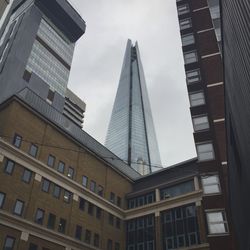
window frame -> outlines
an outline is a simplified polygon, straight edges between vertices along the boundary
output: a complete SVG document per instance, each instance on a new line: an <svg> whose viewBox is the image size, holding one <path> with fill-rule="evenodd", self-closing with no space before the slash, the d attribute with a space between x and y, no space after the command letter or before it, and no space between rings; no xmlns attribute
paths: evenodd
<svg viewBox="0 0 250 250"><path fill-rule="evenodd" d="M12 145L13 145L17 148L20 148L22 143L22 136L18 135L20 134L15 133L13 138ZM19 141L18 142L18 143L15 142Z"/></svg>
<svg viewBox="0 0 250 250"><path fill-rule="evenodd" d="M189 33L181 36L182 47L188 46L194 44L195 44L195 37L193 33ZM187 37L193 38L191 39L185 40L185 38L189 38Z"/></svg>
<svg viewBox="0 0 250 250"><path fill-rule="evenodd" d="M195 132L206 131L210 129L209 119L207 114L201 114L203 115L194 116L193 115L192 120L194 131ZM200 118L206 118L207 122L205 122L197 124L195 123L198 119L202 119ZM203 128L199 128L203 126L204 126L206 127Z"/></svg>
<svg viewBox="0 0 250 250"><path fill-rule="evenodd" d="M187 85L190 85L201 81L201 73L199 68L195 69L187 71L186 72L186 79ZM191 74L195 72L197 72L197 76L188 76L188 74Z"/></svg>
<svg viewBox="0 0 250 250"><path fill-rule="evenodd" d="M12 175L15 167L15 162L7 158L6 159L4 167L4 173L9 174L7 175ZM8 166L9 163L13 164L12 165L12 166ZM8 168L10 167L11 169L9 172Z"/></svg>
<svg viewBox="0 0 250 250"><path fill-rule="evenodd" d="M56 197L54 198L60 199L61 195L61 189L62 189L59 185L55 184L54 183L53 192L53 197ZM58 191L58 195L57 192L54 191L56 190L57 188L59 192Z"/></svg>
<svg viewBox="0 0 250 250"><path fill-rule="evenodd" d="M57 170L59 173L64 174L65 170L65 163L63 161L59 161L58 163Z"/></svg>
<svg viewBox="0 0 250 250"><path fill-rule="evenodd" d="M204 196L205 195L209 195L220 194L221 192L221 188L219 176L218 174L208 174L210 175L205 175L201 176L201 181L203 189ZM218 181L209 183L204 183L204 179L206 178L210 178L212 177L216 177L216 180ZM210 187L212 186L217 186L218 191L213 192L209 191L206 191L206 187Z"/></svg>
<svg viewBox="0 0 250 250"><path fill-rule="evenodd" d="M56 159L56 157L50 154L49 153L47 161L47 165L52 168L54 168ZM52 160L53 158L53 163L51 164L49 163L51 158Z"/></svg>
<svg viewBox="0 0 250 250"><path fill-rule="evenodd" d="M83 187L87 187L88 185L88 177L84 175L82 177L82 185Z"/></svg>
<svg viewBox="0 0 250 250"><path fill-rule="evenodd" d="M74 175L75 171L73 167L69 166L68 169L67 177L71 179L74 179Z"/></svg>
<svg viewBox="0 0 250 250"><path fill-rule="evenodd" d="M15 204L13 208L13 214L15 215L22 216L23 214L25 203L25 202L19 199L16 199ZM20 205L21 203L21 210L19 214L16 210L17 208L17 205L18 201Z"/></svg>
<svg viewBox="0 0 250 250"><path fill-rule="evenodd" d="M32 171L26 168L24 168L23 175L22 176L22 180L21 178L22 182L29 184L31 181L32 175ZM27 173L28 172L29 174L27 179L26 180L25 173Z"/></svg>
<svg viewBox="0 0 250 250"><path fill-rule="evenodd" d="M16 238L8 235L6 235L3 247L3 249L7 248L6 244L7 244L7 240L9 239L13 240L11 248L8 248L9 250L13 250L15 245Z"/></svg>
<svg viewBox="0 0 250 250"><path fill-rule="evenodd" d="M37 157L38 151L38 146L33 143L31 143L29 150L29 155L35 158ZM33 153L33 148L35 151L35 153Z"/></svg>
<svg viewBox="0 0 250 250"><path fill-rule="evenodd" d="M0 209L2 209L4 205L6 197L6 193L0 192L0 197L2 194L2 199L0 201L1 201L0 205Z"/></svg>
<svg viewBox="0 0 250 250"><path fill-rule="evenodd" d="M186 29L192 28L192 19L190 18L186 18L184 19L180 19L179 22L179 26L181 31L185 30ZM188 20L190 20L190 22L186 24L183 24L180 22L184 22ZM188 25L189 23L190 25L191 26ZM184 26L186 25L187 27Z"/></svg>
<svg viewBox="0 0 250 250"><path fill-rule="evenodd" d="M55 229L56 221L56 215L52 213L49 213L48 215L47 228L53 230ZM51 218L53 218L52 222L51 223Z"/></svg>
<svg viewBox="0 0 250 250"><path fill-rule="evenodd" d="M43 178L41 183L42 187L41 185L41 190L46 193L50 193L50 189L51 183L48 179ZM44 187L45 183L48 183L48 187L45 189Z"/></svg>
<svg viewBox="0 0 250 250"><path fill-rule="evenodd" d="M178 16L179 16L189 13L190 11L189 5L187 3L182 5L177 6L177 10ZM187 7L186 10L180 11L180 9L184 7L185 5Z"/></svg>
<svg viewBox="0 0 250 250"><path fill-rule="evenodd" d="M201 106L206 104L205 96L204 91L200 90L202 91L190 92L189 95L190 106L192 107L196 107ZM192 101L192 96L196 95L198 94L202 94L202 98L197 99L193 100ZM196 103L198 99L199 101L199 103L198 104L194 104L194 100ZM201 99L202 101L202 102L200 101Z"/></svg>
<svg viewBox="0 0 250 250"><path fill-rule="evenodd" d="M187 65L191 64L196 63L199 61L198 55L196 50L191 50L193 51L187 51L183 53L184 60L184 64ZM194 57L192 57L186 58L187 55L192 55L190 54L194 54Z"/></svg>
<svg viewBox="0 0 250 250"><path fill-rule="evenodd" d="M205 142L197 143L196 146L198 161L201 162L210 161L215 160L215 153L213 143L212 141L207 141ZM199 147L204 146L206 145L208 145L206 146L210 145L212 146L211 151L204 151L200 152L199 149ZM212 155L212 157L210 158L206 157L204 158L200 156L202 155L209 154L210 152Z"/></svg>
<svg viewBox="0 0 250 250"><path fill-rule="evenodd" d="M40 225L43 225L45 215L45 211L43 209L39 208L37 208L35 215L35 221L34 219L35 223L36 223ZM40 212L42 216L41 219L38 219L37 217L39 212Z"/></svg>
<svg viewBox="0 0 250 250"><path fill-rule="evenodd" d="M62 218L60 218L58 226L58 232L64 234L65 234L67 222L66 219ZM64 225L63 226L63 227L60 226Z"/></svg>
<svg viewBox="0 0 250 250"><path fill-rule="evenodd" d="M226 213L224 209L219 209L221 210L208 210L204 211L206 212L207 225L208 233L210 235L222 235L229 234L228 220L227 219ZM214 214L217 213L221 213L223 220L221 221L209 221L209 214ZM224 226L225 232L212 232L211 228L209 227L212 225L219 225L223 224Z"/></svg>

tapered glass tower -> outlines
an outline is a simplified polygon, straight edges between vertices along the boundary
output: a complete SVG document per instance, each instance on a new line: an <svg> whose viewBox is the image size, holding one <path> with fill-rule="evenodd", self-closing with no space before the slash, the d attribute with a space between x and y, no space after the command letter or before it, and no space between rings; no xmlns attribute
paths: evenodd
<svg viewBox="0 0 250 250"><path fill-rule="evenodd" d="M131 40L128 40L123 64L118 88L109 125L105 146L122 159L142 175L158 170L161 165L160 156L157 142L148 95L145 80L137 42L133 47Z"/></svg>

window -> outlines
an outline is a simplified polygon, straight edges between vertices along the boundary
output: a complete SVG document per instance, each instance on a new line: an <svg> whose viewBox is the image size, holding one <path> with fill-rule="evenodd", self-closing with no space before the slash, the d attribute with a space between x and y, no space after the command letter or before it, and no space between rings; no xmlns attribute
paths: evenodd
<svg viewBox="0 0 250 250"><path fill-rule="evenodd" d="M114 224L114 216L111 214L109 214L109 218L108 221L109 219L109 224L113 226Z"/></svg>
<svg viewBox="0 0 250 250"><path fill-rule="evenodd" d="M179 15L185 14L189 12L189 6L187 4L183 5L177 6L178 15L181 16Z"/></svg>
<svg viewBox="0 0 250 250"><path fill-rule="evenodd" d="M31 144L30 148L29 153L31 156L36 157L37 156L38 148L36 145L32 144Z"/></svg>
<svg viewBox="0 0 250 250"><path fill-rule="evenodd" d="M86 176L82 176L82 185L85 187L87 187L88 181L88 177Z"/></svg>
<svg viewBox="0 0 250 250"><path fill-rule="evenodd" d="M36 212L35 218L35 222L42 225L43 224L44 214L44 210L43 210L39 208L38 208Z"/></svg>
<svg viewBox="0 0 250 250"><path fill-rule="evenodd" d="M14 168L15 163L12 161L8 159L7 159L5 163L5 167L4 172L10 175L12 175Z"/></svg>
<svg viewBox="0 0 250 250"><path fill-rule="evenodd" d="M110 202L115 203L115 195L112 191L110 194Z"/></svg>
<svg viewBox="0 0 250 250"><path fill-rule="evenodd" d="M92 180L91 179L90 186L90 190L93 192L97 191L96 190L96 182Z"/></svg>
<svg viewBox="0 0 250 250"><path fill-rule="evenodd" d="M46 180L48 179L43 179L42 182L42 191L47 192L49 192L50 186L50 181Z"/></svg>
<svg viewBox="0 0 250 250"><path fill-rule="evenodd" d="M18 148L22 147L21 146L22 141L22 137L20 135L16 134L15 133L13 141L13 145Z"/></svg>
<svg viewBox="0 0 250 250"><path fill-rule="evenodd" d="M190 45L195 43L195 39L193 34L188 34L186 35L182 35L181 39L182 41L182 46L185 46Z"/></svg>
<svg viewBox="0 0 250 250"><path fill-rule="evenodd" d="M89 215L93 215L94 209L94 205L93 204L89 202L88 205L88 213Z"/></svg>
<svg viewBox="0 0 250 250"><path fill-rule="evenodd" d="M110 239L108 239L107 244L107 250L112 250L112 240Z"/></svg>
<svg viewBox="0 0 250 250"><path fill-rule="evenodd" d="M68 172L67 176L72 179L74 178L74 169L71 167L68 168Z"/></svg>
<svg viewBox="0 0 250 250"><path fill-rule="evenodd" d="M212 160L215 158L214 153L213 144L211 143L204 143L202 144L198 144L196 145L198 158L200 162L201 161Z"/></svg>
<svg viewBox="0 0 250 250"><path fill-rule="evenodd" d="M96 207L96 217L97 219L101 219L102 213L102 209L98 207Z"/></svg>
<svg viewBox="0 0 250 250"><path fill-rule="evenodd" d="M3 207L5 200L6 194L1 192L0 193L0 208L4 208Z"/></svg>
<svg viewBox="0 0 250 250"><path fill-rule="evenodd" d="M193 117L192 119L193 121L194 131L199 131L209 129L209 125L208 116L204 115L203 116Z"/></svg>
<svg viewBox="0 0 250 250"><path fill-rule="evenodd" d="M103 192L104 188L100 185L98 187L98 192L97 192L99 196L103 197Z"/></svg>
<svg viewBox="0 0 250 250"><path fill-rule="evenodd" d="M204 94L201 90L201 92L190 93L189 97L190 101L191 107L193 107L205 104L205 99Z"/></svg>
<svg viewBox="0 0 250 250"><path fill-rule="evenodd" d="M55 227L56 217L57 216L51 213L49 213L48 219L47 228L52 229L56 228Z"/></svg>
<svg viewBox="0 0 250 250"><path fill-rule="evenodd" d="M226 218L225 213L224 211L217 211L215 212L207 212L207 216L208 228L209 234L219 234L228 233L228 227Z"/></svg>
<svg viewBox="0 0 250 250"><path fill-rule="evenodd" d="M54 167L55 161L55 157L53 155L49 155L48 157L47 164L49 167Z"/></svg>
<svg viewBox="0 0 250 250"><path fill-rule="evenodd" d="M117 242L115 242L115 250L120 250L120 244Z"/></svg>
<svg viewBox="0 0 250 250"><path fill-rule="evenodd" d="M201 79L200 70L198 69L194 69L196 70L188 71L186 72L186 76L187 84L191 84L197 82L199 82Z"/></svg>
<svg viewBox="0 0 250 250"><path fill-rule="evenodd" d="M27 70L25 70L23 74L23 79L27 82L29 82L32 74L30 74L32 73Z"/></svg>
<svg viewBox="0 0 250 250"><path fill-rule="evenodd" d="M209 176L202 176L202 180L203 190L204 194L207 194L220 193L221 189L220 191L220 186L219 177L216 175L213 175Z"/></svg>
<svg viewBox="0 0 250 250"><path fill-rule="evenodd" d="M94 245L95 247L99 247L100 242L100 238L99 234L94 234Z"/></svg>
<svg viewBox="0 0 250 250"><path fill-rule="evenodd" d="M196 51L192 51L190 52L185 52L184 55L184 60L185 64L188 64L193 63L198 61L197 51L196 53Z"/></svg>
<svg viewBox="0 0 250 250"><path fill-rule="evenodd" d="M64 194L63 198L66 203L70 203L71 193L69 191L65 190L64 189Z"/></svg>
<svg viewBox="0 0 250 250"><path fill-rule="evenodd" d="M90 244L91 240L91 231L87 229L85 232L85 242L89 244Z"/></svg>
<svg viewBox="0 0 250 250"><path fill-rule="evenodd" d="M54 184L53 196L59 199L60 198L61 188L60 186Z"/></svg>
<svg viewBox="0 0 250 250"><path fill-rule="evenodd" d="M191 18L187 18L189 19L185 19L179 20L179 22L180 30L184 30L192 27L192 22Z"/></svg>
<svg viewBox="0 0 250 250"><path fill-rule="evenodd" d="M3 250L10 250L14 249L15 239L15 238L8 236L6 236L4 245Z"/></svg>
<svg viewBox="0 0 250 250"><path fill-rule="evenodd" d="M15 214L21 216L23 212L24 206L24 202L20 200L16 200L16 201L13 212Z"/></svg>
<svg viewBox="0 0 250 250"><path fill-rule="evenodd" d="M32 172L30 170L26 169L24 169L23 176L22 177L22 181L26 183L30 183L31 178L32 176Z"/></svg>
<svg viewBox="0 0 250 250"><path fill-rule="evenodd" d="M84 199L80 197L79 200L79 209L83 211L84 211L85 207L85 200Z"/></svg>
<svg viewBox="0 0 250 250"><path fill-rule="evenodd" d="M38 246L32 243L30 243L29 248L29 250L37 250L38 248Z"/></svg>
<svg viewBox="0 0 250 250"><path fill-rule="evenodd" d="M121 225L121 220L118 218L116 218L116 228L120 229Z"/></svg>
<svg viewBox="0 0 250 250"><path fill-rule="evenodd" d="M50 89L49 89L47 97L47 102L51 104L52 104L54 99L55 93L55 92Z"/></svg>
<svg viewBox="0 0 250 250"><path fill-rule="evenodd" d="M66 225L66 220L62 218L61 217L59 223L58 228L58 232L63 233L65 233Z"/></svg>
<svg viewBox="0 0 250 250"><path fill-rule="evenodd" d="M82 227L78 225L76 225L75 236L76 239L81 240L82 236Z"/></svg>
<svg viewBox="0 0 250 250"><path fill-rule="evenodd" d="M61 161L58 163L58 169L57 167L58 172L63 173L64 173L65 163Z"/></svg>
<svg viewBox="0 0 250 250"><path fill-rule="evenodd" d="M120 207L121 207L121 197L117 196L117 206Z"/></svg>

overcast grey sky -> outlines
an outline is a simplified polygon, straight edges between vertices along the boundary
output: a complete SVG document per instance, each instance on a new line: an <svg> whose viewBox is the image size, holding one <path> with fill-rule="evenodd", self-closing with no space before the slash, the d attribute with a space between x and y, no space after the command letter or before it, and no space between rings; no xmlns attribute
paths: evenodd
<svg viewBox="0 0 250 250"><path fill-rule="evenodd" d="M86 22L86 32L78 42L76 46L70 78L69 87L87 103L85 118L84 130L100 142L104 143L105 138L119 79L127 38L138 41L148 89L162 162L163 166L169 166L196 156L193 139L193 130L190 117L188 96L186 87L182 54L175 0L70 0Z"/></svg>

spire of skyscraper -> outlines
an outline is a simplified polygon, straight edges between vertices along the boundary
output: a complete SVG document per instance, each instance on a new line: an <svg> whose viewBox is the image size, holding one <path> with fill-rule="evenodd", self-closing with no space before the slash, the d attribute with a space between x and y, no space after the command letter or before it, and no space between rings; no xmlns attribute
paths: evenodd
<svg viewBox="0 0 250 250"><path fill-rule="evenodd" d="M144 175L157 170L161 163L159 151L152 116L150 104L144 74L137 41L133 47L131 40L128 40L123 64L118 88L109 125L105 146L119 157L125 161L132 167L141 174Z"/></svg>

